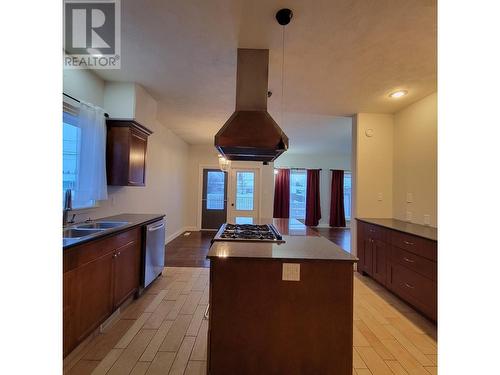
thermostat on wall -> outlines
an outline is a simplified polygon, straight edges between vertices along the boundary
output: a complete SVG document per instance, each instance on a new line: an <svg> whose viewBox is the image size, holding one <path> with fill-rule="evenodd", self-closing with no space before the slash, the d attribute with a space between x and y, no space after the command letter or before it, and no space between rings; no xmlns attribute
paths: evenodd
<svg viewBox="0 0 500 375"><path fill-rule="evenodd" d="M365 130L365 135L368 137L372 137L374 132L373 129L370 128Z"/></svg>

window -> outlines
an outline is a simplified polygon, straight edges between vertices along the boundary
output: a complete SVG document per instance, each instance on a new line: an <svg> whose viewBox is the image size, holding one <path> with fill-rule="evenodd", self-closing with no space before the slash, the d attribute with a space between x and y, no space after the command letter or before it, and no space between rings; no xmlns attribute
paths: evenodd
<svg viewBox="0 0 500 375"><path fill-rule="evenodd" d="M85 202L76 203L76 190L80 160L81 142L81 131L78 125L77 109L66 104L64 104L65 109L63 112L63 187L62 196L64 201L64 194L67 189L71 189L72 193L73 208L82 208L95 206L96 201L92 200Z"/></svg>
<svg viewBox="0 0 500 375"><path fill-rule="evenodd" d="M292 169L290 172L290 218L301 219L305 219L306 205L306 197L307 179L307 175L305 170L300 170Z"/></svg>
<svg viewBox="0 0 500 375"><path fill-rule="evenodd" d="M351 194L352 180L352 176L351 172L344 171L344 204L345 216L346 220L350 220L351 218Z"/></svg>
<svg viewBox="0 0 500 375"><path fill-rule="evenodd" d="M224 210L225 181L225 172L219 171L208 171L207 176L207 210Z"/></svg>

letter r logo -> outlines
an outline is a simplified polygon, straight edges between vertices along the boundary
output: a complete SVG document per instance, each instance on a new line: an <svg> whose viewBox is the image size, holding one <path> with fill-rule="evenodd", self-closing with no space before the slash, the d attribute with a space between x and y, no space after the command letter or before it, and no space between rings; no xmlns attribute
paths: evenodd
<svg viewBox="0 0 500 375"><path fill-rule="evenodd" d="M116 43L115 36L115 1L79 1L65 0L65 43L64 47L67 54L82 55L92 54L96 50L101 54L111 55L116 53L115 48Z"/></svg>

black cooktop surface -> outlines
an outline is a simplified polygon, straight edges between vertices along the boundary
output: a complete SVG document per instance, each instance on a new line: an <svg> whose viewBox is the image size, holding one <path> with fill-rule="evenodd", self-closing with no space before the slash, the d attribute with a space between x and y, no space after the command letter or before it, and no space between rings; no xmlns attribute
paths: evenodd
<svg viewBox="0 0 500 375"><path fill-rule="evenodd" d="M227 223L222 225L214 238L214 241L242 241L275 242L284 242L281 235L275 227L271 224L258 225L248 224L231 224Z"/></svg>

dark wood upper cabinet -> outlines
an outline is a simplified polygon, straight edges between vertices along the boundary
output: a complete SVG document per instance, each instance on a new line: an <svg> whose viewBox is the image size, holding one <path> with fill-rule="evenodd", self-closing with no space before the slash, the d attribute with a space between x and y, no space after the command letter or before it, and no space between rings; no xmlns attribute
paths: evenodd
<svg viewBox="0 0 500 375"><path fill-rule="evenodd" d="M106 121L107 127L107 146L106 157L107 181L108 185L121 186L145 186L146 176L146 160L147 140L152 131L133 120L127 120L109 119Z"/></svg>

